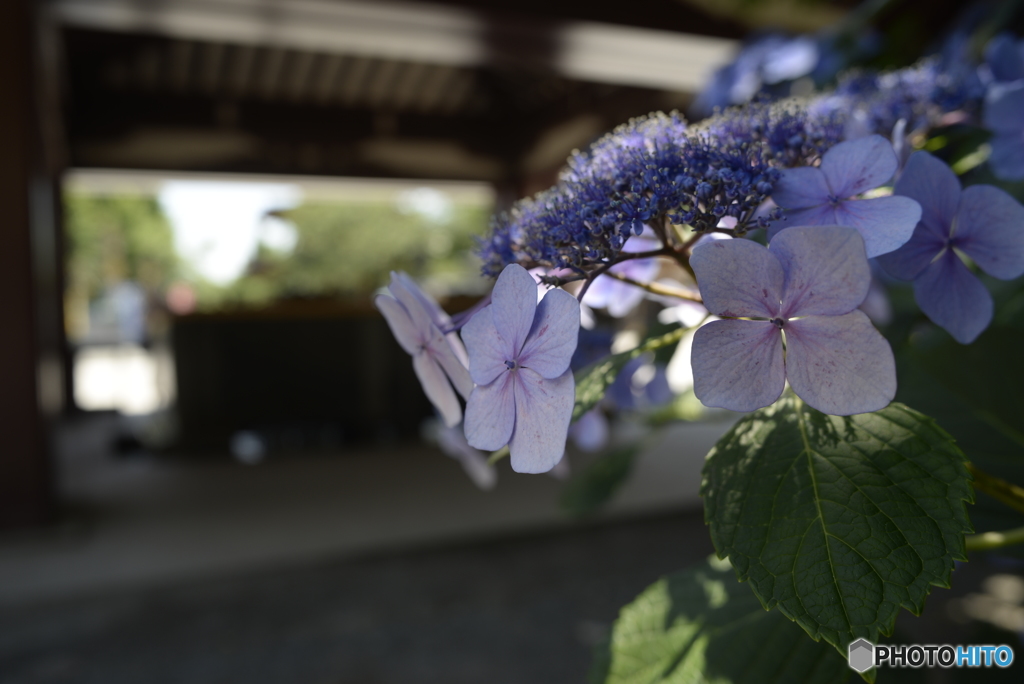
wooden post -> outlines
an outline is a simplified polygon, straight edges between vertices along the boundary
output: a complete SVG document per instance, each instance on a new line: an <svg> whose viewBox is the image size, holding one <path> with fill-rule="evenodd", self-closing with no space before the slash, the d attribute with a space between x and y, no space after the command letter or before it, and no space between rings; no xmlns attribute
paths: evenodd
<svg viewBox="0 0 1024 684"><path fill-rule="evenodd" d="M44 524L54 516L49 430L51 421L58 416L64 406L62 288L57 179L59 170L58 117L51 74L54 65L36 3L27 0L10 0L0 3L0 208L0 444L0 529Z"/></svg>

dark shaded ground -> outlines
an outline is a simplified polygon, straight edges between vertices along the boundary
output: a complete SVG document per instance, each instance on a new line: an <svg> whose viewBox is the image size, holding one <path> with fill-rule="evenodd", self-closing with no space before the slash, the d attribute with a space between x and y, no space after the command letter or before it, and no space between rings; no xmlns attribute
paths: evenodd
<svg viewBox="0 0 1024 684"><path fill-rule="evenodd" d="M602 638L621 607L660 576L704 559L713 550L700 511L660 518L580 528L573 531L284 569L275 572L222 578L157 589L120 593L2 610L0 614L0 680L6 684L37 682L188 684L243 682L254 684L288 682L343 684L573 683L585 681L593 645Z"/></svg>
<svg viewBox="0 0 1024 684"><path fill-rule="evenodd" d="M700 511L648 519L580 527L575 530L330 562L264 572L10 608L0 611L0 680L3 684L56 683L136 684L290 683L315 684L568 684L585 681L594 647L606 634L620 607L660 576L703 560L713 550ZM1018 635L964 615L979 595L996 602L987 577L1022 577L1020 561L981 553L955 571L952 590L934 590L921 620L903 611L896 634L887 643L1008 643L1024 659ZM880 673L879 682L944 684L1020 681L1020 662L1007 670L892 670ZM1003 610L1024 610L1019 596L1004 597Z"/></svg>

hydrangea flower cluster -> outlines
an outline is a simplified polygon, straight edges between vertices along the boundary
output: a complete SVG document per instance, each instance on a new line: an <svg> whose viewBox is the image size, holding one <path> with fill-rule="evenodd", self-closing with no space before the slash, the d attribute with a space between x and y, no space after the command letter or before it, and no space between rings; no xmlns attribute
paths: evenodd
<svg viewBox="0 0 1024 684"><path fill-rule="evenodd" d="M983 68L971 61L973 45L963 21L935 58L888 74L848 74L835 91L804 103L756 101L690 126L677 115L655 114L632 121L571 158L556 187L520 202L495 222L493 236L480 247L485 273L496 276L492 294L453 321L401 277L377 301L446 422L458 419L460 405L451 384L466 398L464 425L444 432L441 444L483 488L495 485L495 462L506 445L514 471L566 473L565 446L603 452L565 494L576 513L589 511L619 484L650 439L648 429L668 421L693 420L707 407L758 414L737 420L707 456L701 492L716 549L768 607L775 605L811 635L845 652L863 637L891 633L900 605L920 609L930 585L948 585L949 573L965 553L1022 542L1024 530L973 534L965 509L972 490L996 491L934 420L894 401L898 393L894 341L911 371L935 342L921 316L887 293L896 278L911 282L920 312L962 344L972 343L993 321L993 299L980 275L1006 280L1024 276L1024 207L1011 194L1024 188L978 184L988 174L1024 178L1024 48L1007 37L992 44ZM759 88L777 78L806 74L822 42L755 42L717 84L731 99L749 76ZM611 680L634 672L629 650L638 644L627 626L614 633L604 663ZM976 358L1002 353L1004 327L983 340L958 373L984 379ZM981 386L958 389L956 402L987 409L999 398ZM989 167L973 171L986 157L979 119L994 133ZM649 309L630 314L643 297L662 306L656 327ZM697 663L674 672L699 680L709 669ZM1016 295L999 311L1002 324L1019 309ZM607 422L616 411L638 412L637 421ZM899 604L887 586L914 594ZM935 345L944 360L952 339ZM947 154L951 165L919 148ZM930 401L945 404L945 386ZM855 604L864 619L844 609Z"/></svg>
<svg viewBox="0 0 1024 684"><path fill-rule="evenodd" d="M1024 207L1002 190L988 185L975 185L962 190L958 179L949 167L926 152L920 151L912 155L903 174L895 186L896 193L916 200L924 211L908 244L880 259L883 268L895 278L914 281L915 298L923 313L963 344L973 342L989 324L993 315L993 301L986 288L964 263L960 253L968 257L983 271L996 278L1007 280L1024 275Z"/></svg>
<svg viewBox="0 0 1024 684"><path fill-rule="evenodd" d="M728 109L698 124L695 128L706 133L710 137L717 140L730 140L736 143L757 143L761 145L765 156L777 167L788 167L805 165L820 157L834 145L843 140L845 116L841 111L812 113L807 106L799 104L794 100L775 102L761 100L749 103L745 106Z"/></svg>
<svg viewBox="0 0 1024 684"><path fill-rule="evenodd" d="M1002 34L991 40L986 51L986 65L990 82L985 98L984 123L994 134L990 144L992 150L990 163L997 176L1006 180L1016 181L1024 179L1024 117L1020 116L1024 103L1024 41L1017 40L1007 34Z"/></svg>
<svg viewBox="0 0 1024 684"><path fill-rule="evenodd" d="M893 277L912 281L917 302L925 315L963 344L973 341L992 321L992 299L972 268L1004 280L1024 275L1024 206L996 187L976 185L963 189L950 166L924 152L909 153L916 135L953 110L966 117L977 116L987 86L984 117L994 131L992 169L1024 174L1024 55L1018 43L1004 41L989 51L989 75L964 59L966 41L953 41L944 55L895 72L848 74L835 91L805 103L756 101L690 126L677 114L653 114L627 123L570 158L557 186L519 203L495 219L491 236L479 246L486 274L498 277L491 296L453 321L403 276L394 275L389 292L376 301L400 343L411 355L425 391L449 426L463 417L453 386L466 400L463 450L479 465L482 452L508 446L515 471L548 472L561 461L576 401L571 363L586 303L615 317L627 315L645 296L669 307L693 306L700 314L686 325L696 330L674 337L689 359L686 388L676 388L647 352L616 368L620 377L606 385L605 405L625 389L635 399L639 374L648 407L690 387L703 404L744 412L776 402L787 384L810 406L833 416L877 411L896 395L896 374L892 351L863 310L884 310L879 284L872 280L872 257ZM576 429L583 444L602 443L607 435L589 424L604 419L589 402L577 412L589 417ZM671 259L695 277L697 289L659 276L664 259ZM767 227L768 247L743 237L756 227Z"/></svg>
<svg viewBox="0 0 1024 684"><path fill-rule="evenodd" d="M657 114L633 120L594 144L588 152L573 155L559 185L519 203L493 221L491 237L479 248L485 274L494 276L509 263L579 270L598 265L616 256L630 235L639 235L646 224L658 229L666 218L673 223L690 225L699 231L714 230L723 218L732 216L743 230L756 220L753 214L770 195L778 176L763 141L751 139L727 141L698 130L691 133L678 115Z"/></svg>
<svg viewBox="0 0 1024 684"><path fill-rule="evenodd" d="M912 67L887 73L859 72L844 77L834 91L804 104L756 102L717 114L696 126L688 126L678 114L654 114L630 121L568 160L568 167L557 186L520 202L493 220L490 237L479 246L485 274L494 277L508 263L573 269L583 274L614 259L630 234L639 234L645 224L657 228L665 221L687 225L699 232L718 230L723 218L733 219L737 236L754 227L763 227L779 215L770 209L757 212L773 193L780 169L812 165L838 142L877 133L888 137L897 126L911 132L935 123L943 114L958 109L976 111L984 94L975 70L947 67L937 57ZM1015 136L1020 123L1013 119L1012 128L1006 135ZM993 104L994 118L1003 121Z"/></svg>
<svg viewBox="0 0 1024 684"><path fill-rule="evenodd" d="M959 110L975 111L984 93L973 72L944 70L939 58L931 58L912 67L884 73L864 71L851 73L841 78L834 92L817 99L812 106L814 116L826 116L844 113L847 121L847 137L857 137L874 133L889 135L899 121L904 120L909 130L917 130L935 124L944 113Z"/></svg>
<svg viewBox="0 0 1024 684"><path fill-rule="evenodd" d="M873 328L867 316L857 309L868 293L871 277L863 240L855 229L837 226L814 226L785 229L766 248L750 240L711 241L695 248L691 260L707 310L723 318L699 328L693 340L692 355L695 395L706 405L747 412L773 403L779 398L788 379L795 393L815 409L838 416L880 410L894 398L896 387L895 362L887 341Z"/></svg>

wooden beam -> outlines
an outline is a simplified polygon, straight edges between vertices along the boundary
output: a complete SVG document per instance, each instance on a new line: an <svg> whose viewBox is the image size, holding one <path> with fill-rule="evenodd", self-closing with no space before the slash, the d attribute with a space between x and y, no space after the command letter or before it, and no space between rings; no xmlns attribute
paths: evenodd
<svg viewBox="0 0 1024 684"><path fill-rule="evenodd" d="M39 28L35 15L36 4L26 0L11 0L0 4L0 126L0 206L4 206L3 248L0 252L0 320L4 323L0 340L0 529L43 524L53 517L54 505L47 423L63 408L61 284L54 157L47 156L44 140L50 133L46 91Z"/></svg>

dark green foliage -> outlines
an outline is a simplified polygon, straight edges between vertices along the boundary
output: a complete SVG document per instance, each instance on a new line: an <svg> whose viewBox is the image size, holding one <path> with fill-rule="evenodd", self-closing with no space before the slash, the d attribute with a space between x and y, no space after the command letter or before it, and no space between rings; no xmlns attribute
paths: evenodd
<svg viewBox="0 0 1024 684"><path fill-rule="evenodd" d="M852 673L844 659L825 643L810 641L799 627L776 611L765 611L747 586L737 583L727 562L711 561L664 578L649 587L634 601L623 608L608 643L599 650L590 674L591 684L640 684L705 682L775 684L798 682L805 684L839 684L849 679Z"/></svg>
<svg viewBox="0 0 1024 684"><path fill-rule="evenodd" d="M631 472L634 460L641 447L639 442L610 450L601 455L583 471L573 477L562 492L560 502L562 509L571 515L580 516L593 512L606 503L628 478Z"/></svg>
<svg viewBox="0 0 1024 684"><path fill-rule="evenodd" d="M286 297L331 296L365 296L388 282L390 270L403 270L419 281L426 277L462 281L476 279L479 266L470 253L474 237L485 231L489 210L482 207L455 205L450 219L433 221L417 213L403 213L388 202L366 202L328 203L306 203L281 215L297 229L297 241L291 253L282 254L261 246L243 276L224 291L210 294L209 301L256 303Z"/></svg>
<svg viewBox="0 0 1024 684"><path fill-rule="evenodd" d="M598 404L623 368L629 361L645 353L676 345L687 330L683 328L678 328L667 333L650 338L634 349L629 351L611 355L584 368L575 374L576 386L576 399L572 420L576 421L585 413Z"/></svg>
<svg viewBox="0 0 1024 684"><path fill-rule="evenodd" d="M877 643L880 634L891 634L900 607L919 614L932 585L948 587L954 560L965 560L964 534L972 531L964 504L974 499L963 454L950 437L929 418L898 403L874 413L843 417L829 416L809 408L793 396L743 418L710 452L704 471L705 514L717 551L730 559L741 581L747 580L766 608L776 608L802 626L812 638L826 640L844 653L848 643L860 636Z"/></svg>

